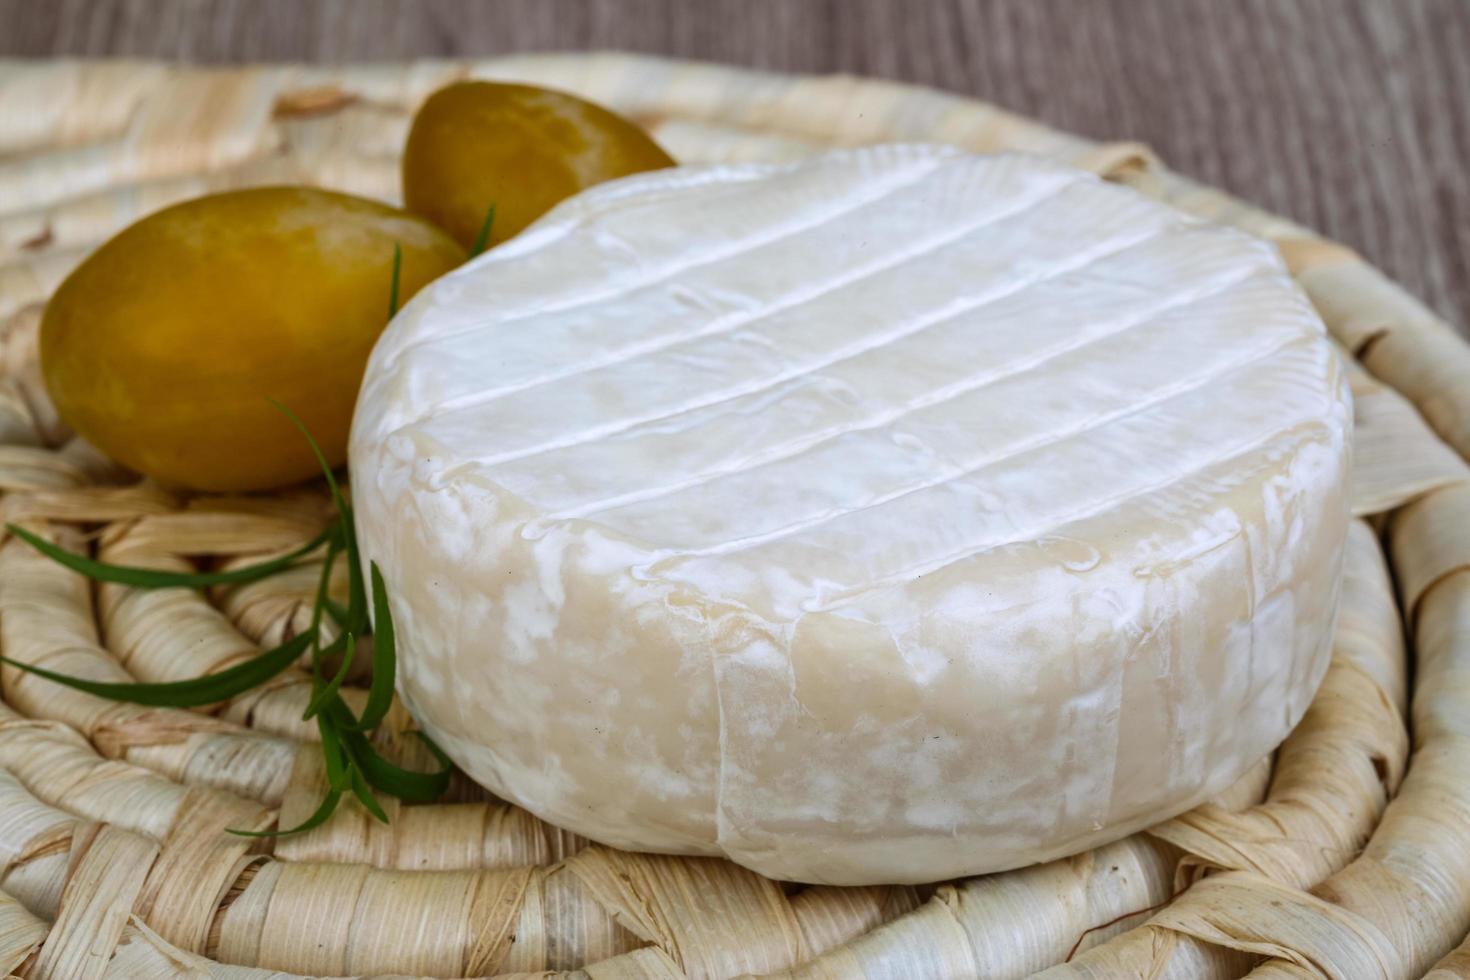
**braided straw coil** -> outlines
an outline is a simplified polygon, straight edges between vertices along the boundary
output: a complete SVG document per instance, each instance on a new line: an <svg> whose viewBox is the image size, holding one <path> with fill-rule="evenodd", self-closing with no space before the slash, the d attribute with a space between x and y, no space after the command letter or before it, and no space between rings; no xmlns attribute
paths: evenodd
<svg viewBox="0 0 1470 980"><path fill-rule="evenodd" d="M1356 404L1355 512L1332 666L1312 708L1280 750L1219 799L1131 838L1052 864L927 887L795 888L724 862L617 852L547 825L458 778L438 803L408 806L387 798L388 826L347 804L326 824L301 836L247 840L222 829L296 824L313 810L325 784L314 728L299 721L311 688L302 670L203 713L106 702L7 666L0 677L0 969L22 978L285 978L301 976L537 977L567 972L597 980L728 976L970 978L1470 978L1470 853L1470 357L1456 333L1347 249L1169 172L1143 146L1087 142L973 101L899 85L840 77L799 78L605 53L339 68L265 67L210 71L125 62L0 63L0 514L68 548L123 563L182 569L201 557L226 566L286 552L312 536L331 510L323 492L305 489L266 497L181 497L130 477L65 431L40 385L35 352L40 303L86 253L130 220L207 190L300 181L391 200L397 196L397 158L413 107L438 85L468 75L534 82L580 93L632 115L681 160L791 159L831 146L902 140L1034 153L1092 170L1187 210L1273 240L1349 361ZM305 627L320 566L206 593L96 586L13 540L0 545L0 652L16 661L103 680L174 680L229 666ZM433 764L398 707L378 734L379 751L407 765ZM363 698L364 659L345 697Z"/></svg>

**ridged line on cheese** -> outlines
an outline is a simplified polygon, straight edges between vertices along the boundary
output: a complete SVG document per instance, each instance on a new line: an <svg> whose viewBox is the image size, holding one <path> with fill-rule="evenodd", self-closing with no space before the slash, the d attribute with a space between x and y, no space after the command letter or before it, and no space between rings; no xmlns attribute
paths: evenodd
<svg viewBox="0 0 1470 980"><path fill-rule="evenodd" d="M535 310L535 314L560 313L597 302L629 287L645 287L667 282L702 265L708 265L819 227L837 218L871 207L882 207L894 193L912 185L935 169L934 161L921 161L916 173L903 172L890 181L872 182L853 200L830 203L833 198L819 198L814 214L801 220L765 229L750 237L720 240L720 244L702 251L691 249L681 253L682 260L656 267L654 271L613 289L608 287L594 288L567 296L556 296ZM545 224L487 256L487 261L502 261L522 257L534 249L547 248L600 214L590 210L581 221ZM518 318L511 317L499 322L509 322ZM738 186L730 196L737 197Z"/></svg>
<svg viewBox="0 0 1470 980"><path fill-rule="evenodd" d="M1169 310L1222 295L1248 279L1247 275L1205 295L1165 301L1142 317L1126 321L1115 330L1087 336L1083 342L1059 347L1026 359L1019 365L997 373L972 375L963 380L935 390L928 397L915 400L853 426L818 432L792 445L782 446L767 457L746 459L736 468L718 469L702 473L688 482L665 485L615 498L605 498L567 510L552 513L547 519L558 520L588 516L626 503L642 502L666 495L672 490L683 490L718 477L749 469L753 465L762 465L783 461L838 438L869 429L881 428L903 419L919 410L940 406L962 395L975 392L997 381L1009 379L1047 364L1061 356L1082 350L1104 339L1146 323ZM1103 417L1100 422L1110 421L1115 415Z"/></svg>

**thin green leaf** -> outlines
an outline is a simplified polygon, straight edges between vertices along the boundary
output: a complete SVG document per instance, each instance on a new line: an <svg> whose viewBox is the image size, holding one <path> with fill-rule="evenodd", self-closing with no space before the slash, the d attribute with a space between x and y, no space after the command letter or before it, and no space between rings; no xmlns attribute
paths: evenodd
<svg viewBox="0 0 1470 980"><path fill-rule="evenodd" d="M469 251L469 258L475 258L487 249L496 212L496 206L493 202L489 207L481 227Z"/></svg>
<svg viewBox="0 0 1470 980"><path fill-rule="evenodd" d="M332 530L325 530L307 543L283 556L262 563L228 571L200 572L181 572L111 564L93 560L60 547L14 524L6 524L8 532L53 560L94 580L125 585L142 589L179 588L200 589L219 585L251 583L266 578L290 567L328 541Z"/></svg>
<svg viewBox="0 0 1470 980"><path fill-rule="evenodd" d="M342 627L360 635L367 631L367 604L352 512L346 503L331 467L320 447L303 422L288 407L273 399L268 400L293 423L307 440L322 470L339 517L343 547L348 561L349 577L349 603Z"/></svg>
<svg viewBox="0 0 1470 980"><path fill-rule="evenodd" d="M274 398L267 398L268 402L285 416L303 435L317 460L327 482L333 503L337 510L340 518L346 505L336 480L333 470L320 447L302 420L289 408Z"/></svg>
<svg viewBox="0 0 1470 980"><path fill-rule="evenodd" d="M189 680L159 683L124 682L120 683L101 682L68 676L3 657L0 661L58 683L105 699L161 707L196 707L226 701L271 679L290 667L309 646L313 638L311 632L304 632L283 644L226 670Z"/></svg>
<svg viewBox="0 0 1470 980"><path fill-rule="evenodd" d="M330 789L340 792L347 790L349 780L348 769L349 761L336 729L325 715L318 715L317 722L324 757L325 769Z"/></svg>
<svg viewBox="0 0 1470 980"><path fill-rule="evenodd" d="M448 770L453 769L453 762L443 750L424 732L416 730L410 733L414 735L429 749L441 766Z"/></svg>
<svg viewBox="0 0 1470 980"><path fill-rule="evenodd" d="M318 725L329 788L317 810L297 827L282 830L260 831L249 831L230 829L229 833L244 837L275 837L301 833L319 826L331 817L349 786L350 780L345 753L335 730L323 717L318 716Z"/></svg>
<svg viewBox="0 0 1470 980"><path fill-rule="evenodd" d="M389 819L385 811L374 797L361 772L357 768L350 769L351 788L354 794L368 812L381 822L385 824L389 823Z"/></svg>
<svg viewBox="0 0 1470 980"><path fill-rule="evenodd" d="M346 530L346 544L345 549L349 566L349 598L343 628L360 635L365 634L371 629L368 614L368 599L363 577L361 556L353 524L353 515L349 507L343 513L343 523Z"/></svg>
<svg viewBox="0 0 1470 980"><path fill-rule="evenodd" d="M323 659L335 653L341 652L341 663L332 678L315 692L302 717L303 721L316 717L338 693L347 676L353 661L353 648L355 640L352 633L344 632L323 651Z"/></svg>
<svg viewBox="0 0 1470 980"><path fill-rule="evenodd" d="M293 828L264 831L253 831L234 829L227 829L228 833L241 837L258 838L287 836L302 833L324 824L333 814L340 802L343 791L332 789L325 794L317 810L305 820Z"/></svg>
<svg viewBox="0 0 1470 980"><path fill-rule="evenodd" d="M312 663L314 676L321 661L323 653L320 643L320 628L325 604L327 600L331 573L336 559L341 549L338 536L334 535L328 542L328 549L324 558L315 596L310 627L316 638L312 646Z"/></svg>
<svg viewBox="0 0 1470 980"><path fill-rule="evenodd" d="M422 803L433 802L443 795L448 786L451 770L448 766L436 772L424 772L405 769L389 761L378 753L363 733L351 731L349 726L356 720L339 696L327 710L332 713L333 721L341 726L343 743L350 758L372 787L410 803Z"/></svg>
<svg viewBox="0 0 1470 980"><path fill-rule="evenodd" d="M347 624L348 611L345 607L331 598L327 598L324 603L326 611L332 618L339 627L343 627Z"/></svg>
<svg viewBox="0 0 1470 980"><path fill-rule="evenodd" d="M409 803L429 803L438 800L447 790L452 769L446 768L433 772L424 772L405 769L387 760L375 751L365 737L357 733L344 733L344 739L356 764L373 787Z"/></svg>
<svg viewBox="0 0 1470 980"><path fill-rule="evenodd" d="M351 730L362 732L371 731L379 725L390 709L393 701L396 676L396 637L385 586L381 573L375 562L370 562L373 609L373 638L372 679L367 700L361 717Z"/></svg>
<svg viewBox="0 0 1470 980"><path fill-rule="evenodd" d="M395 316L399 309L399 301L402 255L401 246L395 242L388 315L390 320Z"/></svg>

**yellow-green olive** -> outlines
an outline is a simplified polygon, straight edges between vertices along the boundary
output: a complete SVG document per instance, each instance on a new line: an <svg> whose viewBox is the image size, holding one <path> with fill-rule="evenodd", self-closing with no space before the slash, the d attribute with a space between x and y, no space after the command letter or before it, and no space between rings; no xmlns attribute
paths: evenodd
<svg viewBox="0 0 1470 980"><path fill-rule="evenodd" d="M198 490L235 491L280 487L318 472L309 446L268 399L277 400L302 418L335 466L343 461L352 412L368 354L388 320L395 245L401 250L400 301L465 259L464 250L424 219L377 202L306 187L273 187L222 193L180 203L142 219L101 246L62 283L45 310L40 339L43 374L59 413L79 434L122 463L165 484Z"/></svg>
<svg viewBox="0 0 1470 980"><path fill-rule="evenodd" d="M490 206L496 209L489 245L513 236L558 202L590 186L628 174L671 166L675 163L638 125L600 106L565 93L524 85L472 81L452 84L432 94L414 117L401 165L405 206L435 222L468 248L476 242Z"/></svg>

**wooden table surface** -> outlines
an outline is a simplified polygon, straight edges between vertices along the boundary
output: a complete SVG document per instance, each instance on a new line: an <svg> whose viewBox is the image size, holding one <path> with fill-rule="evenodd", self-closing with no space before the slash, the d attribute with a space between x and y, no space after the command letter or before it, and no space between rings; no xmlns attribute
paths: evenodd
<svg viewBox="0 0 1470 980"><path fill-rule="evenodd" d="M908 80L983 98L1090 137L1142 139L1174 167L1293 218L1358 249L1462 329L1470 328L1470 0L562 0L0 0L0 56L132 56L206 62L273 60L345 61L488 54L528 50L618 48L802 72L850 72Z"/></svg>

